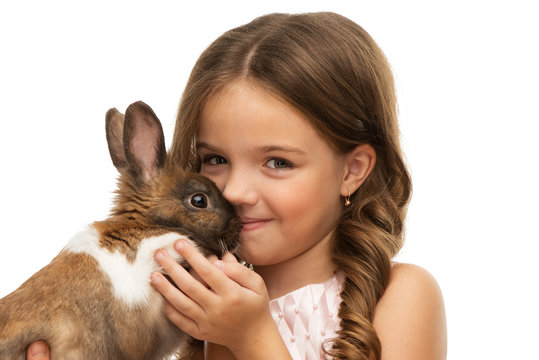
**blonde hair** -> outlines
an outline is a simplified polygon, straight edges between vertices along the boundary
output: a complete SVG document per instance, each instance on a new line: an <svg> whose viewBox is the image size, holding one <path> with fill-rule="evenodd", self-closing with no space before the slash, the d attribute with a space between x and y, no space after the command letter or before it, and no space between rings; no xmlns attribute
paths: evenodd
<svg viewBox="0 0 539 360"><path fill-rule="evenodd" d="M181 100L171 152L174 159L188 169L198 171L200 165L196 150L196 138L199 116L207 100L213 93L232 81L242 78L250 80L270 91L304 114L323 138L340 153L348 153L360 144L370 144L376 151L377 161L372 173L351 198L352 205L346 208L336 226L336 235L332 245L332 258L337 268L344 273L345 279L339 313L341 329L327 348L328 354L338 359L367 359L371 356L381 359L381 345L372 323L375 306L386 288L391 270L391 259L402 246L406 208L411 194L411 181L400 150L393 77L386 58L369 34L353 21L334 13L272 14L260 17L247 24L224 33L205 50L194 67Z"/></svg>

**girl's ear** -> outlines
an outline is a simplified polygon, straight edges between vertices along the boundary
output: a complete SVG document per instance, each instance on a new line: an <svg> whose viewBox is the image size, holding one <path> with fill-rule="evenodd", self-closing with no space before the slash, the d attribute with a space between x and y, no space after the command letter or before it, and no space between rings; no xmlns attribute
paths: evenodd
<svg viewBox="0 0 539 360"><path fill-rule="evenodd" d="M368 144L363 144L358 146L346 155L346 166L343 181L341 187L341 196L346 197L354 193L363 183L374 168L376 161L376 153L373 147Z"/></svg>

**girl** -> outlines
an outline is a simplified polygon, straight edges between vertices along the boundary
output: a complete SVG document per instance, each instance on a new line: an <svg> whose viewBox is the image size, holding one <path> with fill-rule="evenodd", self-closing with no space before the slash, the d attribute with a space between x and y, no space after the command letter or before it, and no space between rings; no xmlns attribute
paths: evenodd
<svg viewBox="0 0 539 360"><path fill-rule="evenodd" d="M203 53L192 71L181 102L171 151L176 161L211 178L234 206L243 223L238 256L253 268L244 267L229 252L221 259L205 258L185 242L177 242L176 249L192 265L194 276L172 261L165 251L157 251L155 258L180 288L180 292L159 274L152 274L152 285L166 297L166 312L170 320L183 330L206 343L204 348L196 348L187 358L228 359L316 359L325 357L343 359L444 359L446 350L445 319L441 294L435 280L424 270L416 266L393 263L392 259L402 246L405 214L411 191L411 182L400 150L393 77L384 55L369 35L357 24L333 12L294 15L276 14L264 16L222 35Z"/></svg>

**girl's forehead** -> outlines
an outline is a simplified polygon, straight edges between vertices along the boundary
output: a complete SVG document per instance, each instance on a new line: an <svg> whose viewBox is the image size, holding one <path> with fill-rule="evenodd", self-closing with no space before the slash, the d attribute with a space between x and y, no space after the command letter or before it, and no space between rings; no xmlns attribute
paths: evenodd
<svg viewBox="0 0 539 360"><path fill-rule="evenodd" d="M299 111L287 103L263 88L254 84L250 81L236 81L222 88L210 97L203 108L199 120L199 136L206 135L220 131L232 130L243 133L263 133L262 128L269 135L276 133L285 138L291 131L296 136L298 132L311 136L316 135L313 127L308 119Z"/></svg>

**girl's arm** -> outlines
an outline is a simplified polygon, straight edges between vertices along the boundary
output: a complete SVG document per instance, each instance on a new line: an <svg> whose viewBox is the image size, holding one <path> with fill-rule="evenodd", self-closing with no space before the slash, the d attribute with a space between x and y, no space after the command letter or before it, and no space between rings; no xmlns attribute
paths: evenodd
<svg viewBox="0 0 539 360"><path fill-rule="evenodd" d="M434 278L425 270L417 266L406 264L394 264L387 289L376 307L373 323L382 345L382 360L439 360L446 359L447 345L446 323L444 306L441 291Z"/></svg>
<svg viewBox="0 0 539 360"><path fill-rule="evenodd" d="M166 252L161 250L156 253L156 260L178 286L179 291L159 273L152 274L152 284L166 298L165 311L169 319L178 327L195 338L222 345L229 349L237 360L248 359L270 359L274 360L291 359L285 344L271 315L269 307L269 299L265 285L260 276L237 262L233 255L227 254L219 261L211 262L187 242L180 240L175 244L175 249L191 266L203 282L193 277L189 272L175 262Z"/></svg>

